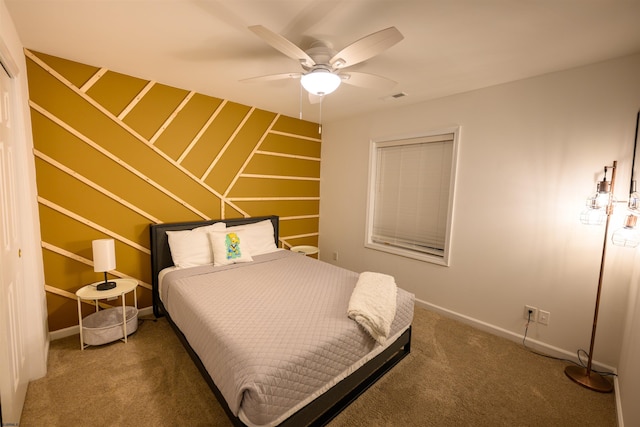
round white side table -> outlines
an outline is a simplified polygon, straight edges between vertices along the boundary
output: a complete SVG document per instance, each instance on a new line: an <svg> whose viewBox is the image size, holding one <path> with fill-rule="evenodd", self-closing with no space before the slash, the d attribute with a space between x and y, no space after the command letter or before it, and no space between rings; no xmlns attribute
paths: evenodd
<svg viewBox="0 0 640 427"><path fill-rule="evenodd" d="M121 338L126 344L127 340L127 324L125 298L125 294L133 291L134 299L134 306L136 313L136 321L137 319L137 296L136 289L138 285L138 280L127 278L109 280L116 283L116 287L108 290L98 290L96 286L104 282L96 282L85 286L79 289L76 293L78 309L81 349L83 350L90 344L84 345L83 328L83 322L81 306L81 300L95 300L96 312L99 312L99 300L113 298L121 297L122 303L122 330L123 338Z"/></svg>
<svg viewBox="0 0 640 427"><path fill-rule="evenodd" d="M318 247L314 246L305 245L302 245L298 246L292 246L290 249L291 251L305 254L307 256L311 255L318 254L319 250Z"/></svg>

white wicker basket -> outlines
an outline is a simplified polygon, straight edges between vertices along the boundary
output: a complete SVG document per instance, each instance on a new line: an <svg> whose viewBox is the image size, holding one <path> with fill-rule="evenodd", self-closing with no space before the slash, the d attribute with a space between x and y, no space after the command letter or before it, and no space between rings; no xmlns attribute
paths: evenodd
<svg viewBox="0 0 640 427"><path fill-rule="evenodd" d="M83 319L83 338L84 344L91 345L100 345L124 338L123 329L123 322L122 307L115 307L98 311L90 315ZM138 312L137 308L130 306L126 306L126 326L127 336L133 333L137 330L138 324Z"/></svg>

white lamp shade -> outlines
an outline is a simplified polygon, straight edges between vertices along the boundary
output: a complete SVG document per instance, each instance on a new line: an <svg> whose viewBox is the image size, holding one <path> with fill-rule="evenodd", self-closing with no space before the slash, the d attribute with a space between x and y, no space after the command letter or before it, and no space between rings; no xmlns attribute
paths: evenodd
<svg viewBox="0 0 640 427"><path fill-rule="evenodd" d="M640 243L640 233L635 229L625 228L623 227L613 233L612 238L612 242L614 245L633 248L637 247Z"/></svg>
<svg viewBox="0 0 640 427"><path fill-rule="evenodd" d="M306 74L301 77L301 83L305 90L312 94L319 96L322 96L330 94L338 88L341 82L341 78L336 74L324 69L318 69Z"/></svg>
<svg viewBox="0 0 640 427"><path fill-rule="evenodd" d="M115 244L113 239L101 239L92 241L94 269L95 272L104 272L112 270L116 268Z"/></svg>
<svg viewBox="0 0 640 427"><path fill-rule="evenodd" d="M605 208L591 209L587 208L581 212L580 217L581 222L586 225L602 225L606 220L607 214Z"/></svg>

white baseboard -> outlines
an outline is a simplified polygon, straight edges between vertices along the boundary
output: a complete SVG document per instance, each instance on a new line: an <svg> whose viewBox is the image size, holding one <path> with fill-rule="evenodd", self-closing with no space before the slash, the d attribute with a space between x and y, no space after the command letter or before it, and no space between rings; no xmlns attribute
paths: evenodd
<svg viewBox="0 0 640 427"><path fill-rule="evenodd" d="M618 376L614 377L614 390L616 401L617 419L618 423L618 427L624 427L623 413L619 387Z"/></svg>
<svg viewBox="0 0 640 427"><path fill-rule="evenodd" d="M49 339L54 340L61 339L70 336L79 334L79 325L74 326L54 331L49 333ZM153 315L153 311L152 307L146 307L138 310L138 316L140 317L142 316Z"/></svg>
<svg viewBox="0 0 640 427"><path fill-rule="evenodd" d="M416 304L424 308L438 313L446 317L452 318L466 324L468 324L476 328L521 344L525 336L496 326L470 317L444 308L427 302L423 300L415 299ZM539 352L555 357L570 360L579 363L577 354L527 337L526 343L528 347ZM594 360L593 365L594 369L602 371L608 371L617 373L616 368L598 362Z"/></svg>

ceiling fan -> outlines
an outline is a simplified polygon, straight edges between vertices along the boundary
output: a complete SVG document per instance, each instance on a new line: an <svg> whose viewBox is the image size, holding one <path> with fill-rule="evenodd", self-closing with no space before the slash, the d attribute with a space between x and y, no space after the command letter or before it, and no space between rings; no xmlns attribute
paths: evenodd
<svg viewBox="0 0 640 427"><path fill-rule="evenodd" d="M299 62L304 71L277 74L250 78L242 81L266 81L282 79L300 78L302 86L309 92L310 103L316 103L321 101L322 97L336 90L342 82L356 86L368 88L389 88L397 83L387 78L371 74L359 72L346 72L344 69L369 59L381 53L401 41L405 37L394 27L390 27L365 36L337 52L327 43L320 41L316 41L305 51L284 37L260 25L247 27L259 37L274 48L289 57Z"/></svg>

